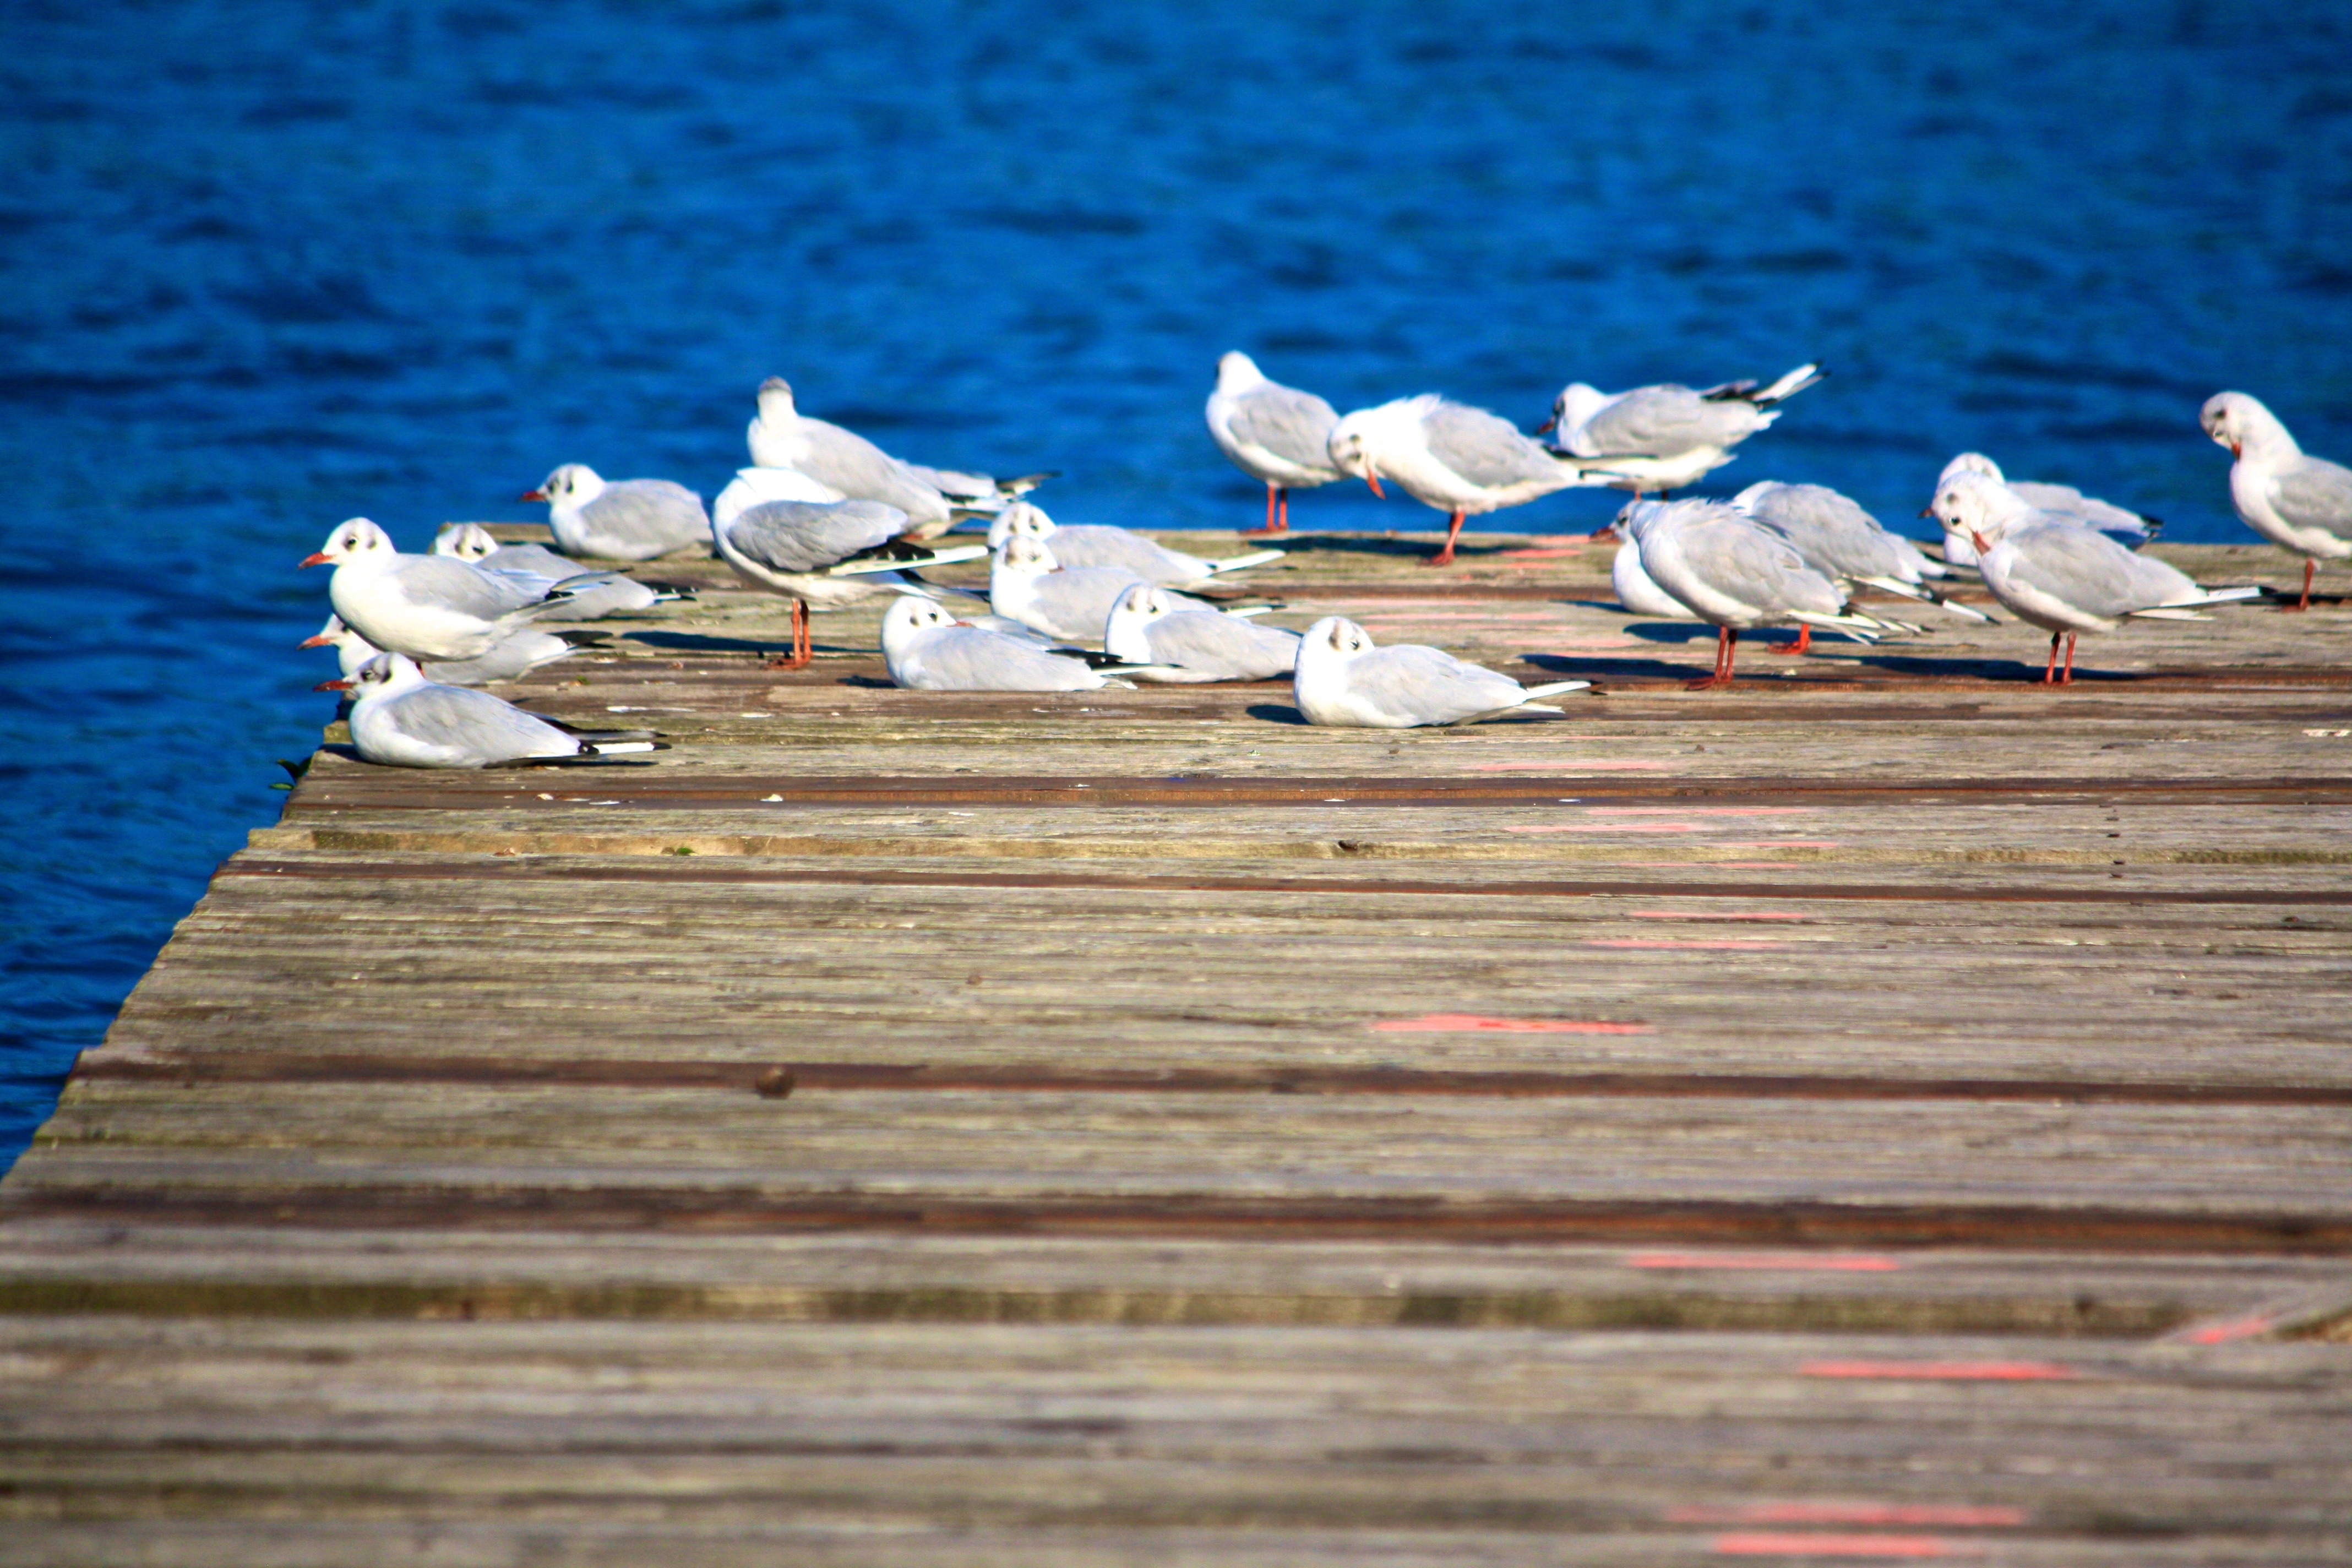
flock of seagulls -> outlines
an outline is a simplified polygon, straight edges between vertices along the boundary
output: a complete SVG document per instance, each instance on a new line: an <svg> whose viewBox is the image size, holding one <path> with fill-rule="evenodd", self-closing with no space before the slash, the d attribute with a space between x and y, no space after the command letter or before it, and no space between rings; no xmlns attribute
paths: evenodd
<svg viewBox="0 0 2352 1568"><path fill-rule="evenodd" d="M1291 677L1299 710L1313 724L1391 728L1454 724L1532 709L1588 681L1529 686L1431 647L1378 647L1360 625L1329 616L1300 633L1255 623L1266 607L1201 596L1214 583L1281 557L1271 548L1216 560L1173 550L1120 527L1056 524L1027 496L1052 473L1004 478L911 463L839 426L799 413L789 384L771 377L746 433L751 460L711 502L666 479L606 480L582 463L562 465L522 498L546 503L557 548L502 544L478 524L445 526L429 554L404 554L373 521L347 520L301 565L330 564L331 616L302 647L334 647L356 752L372 763L439 768L582 762L662 748L649 731L586 731L519 709L480 689L605 642L605 634L572 625L692 595L580 560L646 562L688 551L718 555L746 583L791 601L792 646L776 668L810 663L809 614L887 597L880 648L893 681L914 689L1044 691ZM1727 500L1664 498L1719 468L1824 373L1808 363L1765 384L1652 385L1613 394L1570 384L1531 433L1491 413L1426 393L1342 415L1315 394L1276 384L1237 351L1223 356L1205 416L1217 447L1268 491L1263 535L1287 531L1289 493L1355 477L1383 496L1383 480L1448 517L1447 536L1431 563L1449 563L1465 521L1568 488L1612 487L1633 496L1606 531L1620 538L1611 580L1628 611L1714 625L1719 640L1708 687L1730 683L1742 630L1796 625L1802 652L1816 627L1866 641L1922 629L1851 602L1865 587L1966 620L1992 619L1948 592L1970 574L2012 615L2052 634L2045 681L2071 682L2075 637L2139 619L2204 619L2204 608L2266 595L2259 587L2209 587L2136 551L2157 532L2157 521L2061 484L2008 479L1990 458L1964 452L1945 468L1927 510L1945 533L1939 555L1887 529L1853 500L1822 485L1759 482ZM2256 398L2225 391L2203 405L2203 429L2233 455L2230 489L2238 514L2263 537L2305 556L2304 610L2316 561L2352 556L2352 470L2307 455ZM986 592L930 582L926 568L988 558ZM960 522L987 519L986 543L947 537Z"/></svg>

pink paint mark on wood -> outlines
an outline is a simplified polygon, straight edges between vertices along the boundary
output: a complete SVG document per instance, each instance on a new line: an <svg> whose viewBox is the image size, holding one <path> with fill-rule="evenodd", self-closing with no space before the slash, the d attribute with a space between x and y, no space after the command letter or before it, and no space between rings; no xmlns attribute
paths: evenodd
<svg viewBox="0 0 2352 1568"><path fill-rule="evenodd" d="M1499 552L1498 559L1508 561L1531 561L1571 558L1586 554L1589 546L1577 546L1563 548L1520 548Z"/></svg>
<svg viewBox="0 0 2352 1568"><path fill-rule="evenodd" d="M1811 813L1819 808L1788 807L1631 807L1597 805L1585 807L1586 814L1599 816L1753 816Z"/></svg>
<svg viewBox="0 0 2352 1568"><path fill-rule="evenodd" d="M1514 772L1569 773L1608 770L1626 771L1667 769L1675 764L1659 762L1617 759L1561 759L1549 762L1509 762L1475 764L1470 771L1486 773Z"/></svg>
<svg viewBox="0 0 2352 1568"><path fill-rule="evenodd" d="M1779 939L1675 940L1668 939L1600 939L1581 944L1589 947L1641 950L1680 950L1741 951L1765 950L1785 944Z"/></svg>
<svg viewBox="0 0 2352 1568"><path fill-rule="evenodd" d="M1463 1014L1433 1014L1416 1018L1376 1021L1369 1026L1381 1032L1506 1032L1629 1035L1652 1033L1652 1026L1638 1022L1516 1018L1508 1018Z"/></svg>
<svg viewBox="0 0 2352 1568"><path fill-rule="evenodd" d="M1662 1517L1666 1522L1743 1524L1856 1524L1995 1528L2022 1526L2029 1517L2023 1509L1995 1505L1952 1505L1828 1500L1801 1500L1720 1505L1696 1505L1669 1509Z"/></svg>
<svg viewBox="0 0 2352 1568"><path fill-rule="evenodd" d="M1927 1362L1877 1360L1831 1360L1805 1363L1801 1369L1803 1375L1833 1378L1957 1381L2069 1381L2082 1379L2083 1373L2056 1363L2017 1361L1969 1362Z"/></svg>
<svg viewBox="0 0 2352 1568"><path fill-rule="evenodd" d="M1840 841L1830 840L1786 838L1788 839L1752 841L1719 841L1717 847L1751 849L1770 848L1834 848L1840 847Z"/></svg>
<svg viewBox="0 0 2352 1568"><path fill-rule="evenodd" d="M1664 823L1665 824L1555 825L1507 826L1504 831L1526 834L1578 833L1641 834L1685 833L1701 831L1699 825L1685 823Z"/></svg>
<svg viewBox="0 0 2352 1568"><path fill-rule="evenodd" d="M1793 1556L1907 1559L1982 1555L1982 1547L1931 1536L1760 1532L1739 1532L1718 1535L1710 1544L1717 1554L1751 1556Z"/></svg>
<svg viewBox="0 0 2352 1568"><path fill-rule="evenodd" d="M2274 1313L2257 1312L2231 1318L2194 1324L2168 1337L2176 1342L2205 1345L2234 1342L2259 1336L2275 1327L2281 1319Z"/></svg>
<svg viewBox="0 0 2352 1568"><path fill-rule="evenodd" d="M1879 1272L1898 1270L1902 1266L1895 1258L1872 1255L1807 1254L1644 1253L1631 1256L1625 1260L1628 1267L1643 1268L1826 1271Z"/></svg>
<svg viewBox="0 0 2352 1568"><path fill-rule="evenodd" d="M1786 869L1792 863L1780 861L1743 861L1693 858L1677 860L1640 860L1623 859L1592 862L1622 868L1686 868L1696 867L1743 869ZM1694 847L1717 848L1718 844Z"/></svg>
<svg viewBox="0 0 2352 1568"><path fill-rule="evenodd" d="M1627 918L1702 921L1806 921L1814 918L1795 912L1744 911L1709 911L1638 910L1627 912Z"/></svg>

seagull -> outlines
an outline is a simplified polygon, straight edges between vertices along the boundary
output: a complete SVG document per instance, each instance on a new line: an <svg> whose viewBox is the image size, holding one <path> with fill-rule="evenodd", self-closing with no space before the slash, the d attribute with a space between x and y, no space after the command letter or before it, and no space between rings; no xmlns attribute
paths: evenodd
<svg viewBox="0 0 2352 1568"><path fill-rule="evenodd" d="M2074 487L2053 483L2008 479L1991 458L1974 452L1964 452L1950 459L1939 476L1937 485L1961 473L1975 473L2006 485L2034 509L2067 518L2107 535L2126 547L2137 550L2156 536L2162 527L2161 521L2084 494ZM1950 565L1969 566L1975 564L1975 550L1966 537L1946 534L1944 559ZM1932 507L1922 511L1922 516L1932 516Z"/></svg>
<svg viewBox="0 0 2352 1568"><path fill-rule="evenodd" d="M1612 563L1612 584L1619 604L1631 614L1661 617L1675 621L1694 621L1701 618L1655 584L1643 565L1640 546L1622 517L1609 526L1622 540Z"/></svg>
<svg viewBox="0 0 2352 1568"><path fill-rule="evenodd" d="M2043 683L2072 683L2075 639L2081 631L2114 632L2127 619L2207 620L2195 607L2261 596L2259 587L2206 589L2164 562L2133 552L2093 528L2031 507L2008 486L1979 474L1962 473L1939 486L1933 510L1948 530L1967 534L1978 552L1979 573L1997 599L2022 619L2053 633ZM2064 674L2057 673L2061 639L2066 647Z"/></svg>
<svg viewBox="0 0 2352 1568"><path fill-rule="evenodd" d="M918 568L978 558L988 553L982 545L929 548L910 537L908 514L886 503L863 499L827 503L785 500L762 502L713 525L717 552L746 581L792 599L793 650L790 658L772 668L804 668L814 658L807 627L810 609L835 610L883 594L930 595L932 587L911 574Z"/></svg>
<svg viewBox="0 0 2352 1568"><path fill-rule="evenodd" d="M377 764L421 768L475 769L512 762L558 762L667 749L648 731L586 731L521 710L486 692L429 681L414 660L396 653L381 653L365 662L351 680L321 683L324 689L350 689L355 696L348 720L354 745L362 760Z"/></svg>
<svg viewBox="0 0 2352 1568"><path fill-rule="evenodd" d="M1701 391L1675 384L1654 384L1611 395L1581 383L1570 384L1555 398L1550 417L1535 433L1552 433L1554 448L1578 458L1602 459L1614 473L1606 482L1641 496L1681 488L1733 459L1730 448L1778 420L1778 405L1821 380L1826 373L1817 363L1801 364L1759 390L1754 381L1733 382Z"/></svg>
<svg viewBox="0 0 2352 1568"><path fill-rule="evenodd" d="M1006 480L925 468L896 459L871 442L841 426L797 413L791 385L781 377L770 377L758 391L758 413L746 431L753 464L795 470L853 499L877 500L898 508L910 519L908 534L925 541L948 531L961 513L992 512L1052 475L1044 472Z"/></svg>
<svg viewBox="0 0 2352 1568"><path fill-rule="evenodd" d="M353 518L337 526L321 548L299 563L303 567L324 563L334 567L329 593L334 612L349 626L379 648L417 658L465 660L482 657L529 620L565 608L562 599L462 562L440 556L401 554L383 529L366 518Z"/></svg>
<svg viewBox="0 0 2352 1568"><path fill-rule="evenodd" d="M644 610L656 604L694 599L692 588L644 584L617 572L590 570L568 557L532 544L501 546L487 529L477 523L446 524L435 538L435 555L459 560L542 595L555 592L566 605L564 619L590 620Z"/></svg>
<svg viewBox="0 0 2352 1568"><path fill-rule="evenodd" d="M707 554L709 542L709 522L699 494L667 479L604 480L584 464L558 466L538 488L522 493L521 500L549 502L551 526L558 545L567 555L640 562L690 548Z"/></svg>
<svg viewBox="0 0 2352 1568"><path fill-rule="evenodd" d="M583 647L599 646L608 639L604 633L572 630L551 632L520 626L476 659L425 661L420 666L427 680L442 685L472 687L517 678L544 665L570 656ZM320 632L298 645L301 649L331 646L337 649L342 679L349 681L365 663L382 651L344 624L339 616L331 615Z"/></svg>
<svg viewBox="0 0 2352 1568"><path fill-rule="evenodd" d="M2307 610L2316 559L2340 559L2352 554L2352 470L2333 462L2306 456L2281 422L2260 401L2243 393L2223 392L2206 401L2200 421L2214 441L2228 447L2235 459L2230 476L2231 497L2241 519L2262 537L2305 557L2303 594L2294 610Z"/></svg>
<svg viewBox="0 0 2352 1568"><path fill-rule="evenodd" d="M1990 622L1990 616L1950 601L1921 581L1935 565L1910 542L1888 531L1857 503L1832 488L1761 480L1734 496L1728 504L1794 545L1808 565L1850 594L1856 584L1866 584L1906 598L1932 604L1950 614L1978 623ZM1794 652L1809 650L1811 626L1803 627Z"/></svg>
<svg viewBox="0 0 2352 1568"><path fill-rule="evenodd" d="M1055 650L1027 639L961 623L935 601L905 595L884 614L880 645L892 681L901 688L937 690L1064 691L1132 687L1131 682L1106 676L1097 665L1129 674L1124 662L1075 650Z"/></svg>
<svg viewBox="0 0 2352 1568"><path fill-rule="evenodd" d="M1310 725L1395 729L1458 724L1520 710L1561 712L1538 699L1590 687L1589 680L1570 680L1528 688L1501 673L1462 660L1440 649L1417 644L1376 647L1369 633L1350 620L1337 616L1321 618L1309 627L1300 643L1294 679L1295 700Z"/></svg>
<svg viewBox="0 0 2352 1568"><path fill-rule="evenodd" d="M1119 595L1109 613L1103 639L1106 652L1136 666L1153 668L1163 672L1142 675L1142 679L1174 683L1266 679L1295 673L1300 644L1300 635L1212 610L1177 609L1165 590L1146 583L1133 583Z"/></svg>
<svg viewBox="0 0 2352 1568"><path fill-rule="evenodd" d="M769 501L784 500L831 503L851 499L844 492L790 468L753 467L741 468L713 500L710 513L714 526L724 525L751 507Z"/></svg>
<svg viewBox="0 0 2352 1568"><path fill-rule="evenodd" d="M1392 479L1412 497L1450 515L1446 542L1427 563L1450 564L1465 517L1520 504L1563 488L1612 483L1612 471L1549 450L1493 414L1427 394L1352 412L1334 426L1327 446L1332 464L1344 473L1364 479L1378 496L1382 477Z"/></svg>
<svg viewBox="0 0 2352 1568"><path fill-rule="evenodd" d="M1267 486L1267 521L1259 533L1287 532L1286 496L1289 489L1318 487L1345 477L1330 459L1328 440L1339 417L1330 405L1317 395L1268 380L1246 353L1235 351L1225 353L1219 362L1216 385L1206 404L1207 425L1217 446L1233 463Z"/></svg>
<svg viewBox="0 0 2352 1568"><path fill-rule="evenodd" d="M1111 606L1129 586L1144 579L1117 566L1062 567L1050 547L1032 537L1013 532L994 553L989 590L991 610L1059 640L1091 647L1101 644ZM1171 599L1180 608L1212 610L1207 601L1171 593Z"/></svg>
<svg viewBox="0 0 2352 1568"><path fill-rule="evenodd" d="M1635 500L1620 515L1639 547L1641 563L1660 588L1719 630L1715 672L1707 679L1691 683L1693 690L1730 686L1739 631L1772 624L1835 627L1869 641L1889 628L1889 623L1845 613L1846 595L1826 576L1811 567L1794 546L1731 506L1710 500L1690 500L1670 502Z"/></svg>
<svg viewBox="0 0 2352 1568"><path fill-rule="evenodd" d="M1143 535L1123 528L1106 525L1059 525L1032 502L1016 500L992 521L988 538L992 550L1015 533L1047 542L1056 562L1064 567L1108 567L1123 569L1140 580L1160 586L1180 588L1200 585L1221 574L1227 574L1283 558L1284 551L1266 550L1223 559L1208 559L1167 548Z"/></svg>

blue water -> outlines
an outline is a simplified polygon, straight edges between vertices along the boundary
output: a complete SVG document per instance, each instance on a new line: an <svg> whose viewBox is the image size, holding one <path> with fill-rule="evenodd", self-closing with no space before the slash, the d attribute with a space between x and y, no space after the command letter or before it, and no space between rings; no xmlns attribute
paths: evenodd
<svg viewBox="0 0 2352 1568"><path fill-rule="evenodd" d="M1 921L0 1163L10 1157L220 858L276 811L274 757L302 755L328 714L319 659L290 649L323 616L323 582L291 568L341 517L369 513L418 549L440 519L530 516L509 498L563 459L717 488L738 462L758 379L789 374L806 406L933 464L1066 471L1042 499L1063 518L1182 527L1250 521L1264 492L1223 464L1200 426L1215 356L1234 345L1345 407L1431 388L1533 420L1559 384L1765 375L1817 356L1835 372L1719 478L1816 479L1907 518L1950 452L1975 447L2028 477L2062 477L2166 517L2179 540L2240 538L2196 405L2224 384L2263 395L2315 451L2352 454L2352 12L2328 0L1977 7L1931 3L1562 5L1127 4L682 5L38 4L0 3L0 464L6 475L9 826ZM1297 499L1300 526L1423 528L1435 515L1339 486ZM1589 528L1613 504L1584 493L1507 513L1502 527Z"/></svg>

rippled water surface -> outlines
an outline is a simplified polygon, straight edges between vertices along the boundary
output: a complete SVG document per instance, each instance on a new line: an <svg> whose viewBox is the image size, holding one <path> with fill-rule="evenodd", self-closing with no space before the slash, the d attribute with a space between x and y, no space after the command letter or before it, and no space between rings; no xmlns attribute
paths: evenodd
<svg viewBox="0 0 2352 1568"><path fill-rule="evenodd" d="M1065 471L1043 499L1064 518L1185 527L1249 521L1264 495L1214 453L1199 418L1216 354L1234 345L1344 407L1432 388L1532 420L1559 384L1765 375L1817 356L1835 372L1719 478L1830 482L1894 519L1915 513L1944 457L1967 447L2162 514L2183 540L2240 538L2196 405L2224 384L2263 395L2315 451L2352 454L2352 13L2334 4L1827 5L992 5L466 4L1 5L0 458L6 468L9 822L0 1162L11 1154L222 856L277 809L275 757L301 755L328 715L320 661L290 649L323 616L323 581L291 570L340 518L367 513L420 549L440 519L530 515L509 498L562 459L717 488L738 462L757 380L785 373L808 407L933 464ZM1435 514L1337 487L1298 500L1303 526L1425 527ZM1590 528L1612 503L1588 492L1507 513L1503 527Z"/></svg>

